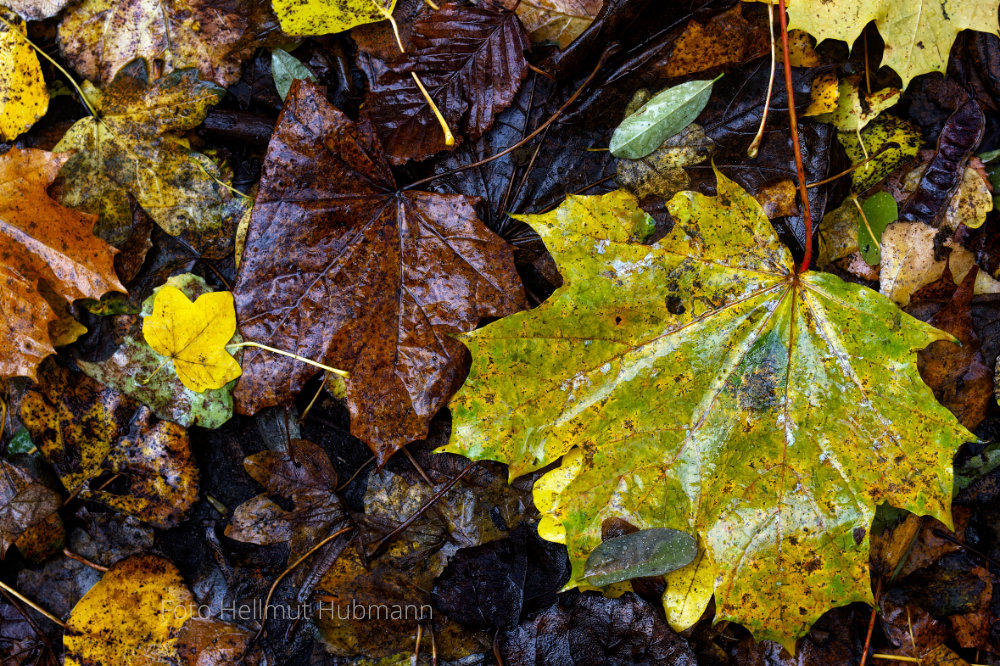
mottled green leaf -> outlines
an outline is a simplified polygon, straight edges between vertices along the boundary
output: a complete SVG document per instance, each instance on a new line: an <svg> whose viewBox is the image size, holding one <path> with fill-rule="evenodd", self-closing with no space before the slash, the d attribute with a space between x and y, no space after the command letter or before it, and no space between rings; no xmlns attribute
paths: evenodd
<svg viewBox="0 0 1000 666"><path fill-rule="evenodd" d="M284 101L294 80L298 79L316 81L315 74L298 59L283 49L275 48L272 52L271 66L273 79L280 98Z"/></svg>
<svg viewBox="0 0 1000 666"><path fill-rule="evenodd" d="M898 206L892 195L887 192L878 192L863 202L861 206L864 218L859 215L858 238L859 251L866 262L870 265L875 266L879 264L881 259L880 241L882 234L886 227L898 218Z"/></svg>
<svg viewBox="0 0 1000 666"><path fill-rule="evenodd" d="M696 119L707 103L715 80L707 81L691 81L663 90L652 98L636 112L625 118L615 131L610 142L610 151L617 158L639 159L655 151L665 140L679 132Z"/></svg>
<svg viewBox="0 0 1000 666"><path fill-rule="evenodd" d="M852 163L859 163L873 156L871 160L856 169L852 176L852 189L858 193L863 193L883 180L905 160L915 157L923 142L919 129L913 124L890 115L882 115L875 119L858 134L854 132L838 132L838 137Z"/></svg>
<svg viewBox="0 0 1000 666"><path fill-rule="evenodd" d="M675 227L652 246L639 243L650 223L632 195L570 196L560 208L543 215L518 216L539 233L560 269L564 284L540 307L510 316L461 337L474 357L469 377L450 405L454 422L447 451L508 463L513 478L563 459L563 463L535 483L535 502L543 516L539 533L566 542L578 583L588 556L601 542L601 522L616 516L641 529L666 527L699 535L706 550L698 570L715 572L716 618L740 622L760 638L777 639L790 648L828 608L872 599L868 566L868 531L876 506L884 501L950 523L953 453L973 436L936 400L917 372L915 351L949 336L905 314L883 295L822 272L795 273L794 262L756 201L719 172L716 198L683 191L668 202Z"/></svg>
<svg viewBox="0 0 1000 666"><path fill-rule="evenodd" d="M144 301L140 315L134 318L119 348L109 359L99 363L81 361L77 362L83 372L104 385L114 388L147 405L161 419L172 421L186 427L196 425L207 428L218 428L232 417L233 409L232 393L236 383L235 379L222 388L196 392L186 387L172 370L163 368L166 358L153 350L146 342L142 334L142 319L152 314L156 292ZM164 284L176 287L192 300L212 291L201 278L192 274L184 274L170 279ZM237 332L228 344L242 342L241 336Z"/></svg>
<svg viewBox="0 0 1000 666"><path fill-rule="evenodd" d="M605 586L634 578L662 575L690 564L697 554L697 541L685 532L664 528L653 528L635 532L605 541L595 548L587 559L584 573L589 584L596 586Z"/></svg>

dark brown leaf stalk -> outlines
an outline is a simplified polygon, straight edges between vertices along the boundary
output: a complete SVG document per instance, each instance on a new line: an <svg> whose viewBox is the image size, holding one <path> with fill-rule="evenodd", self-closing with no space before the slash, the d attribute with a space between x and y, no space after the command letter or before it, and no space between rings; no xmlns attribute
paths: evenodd
<svg viewBox="0 0 1000 666"><path fill-rule="evenodd" d="M795 106L789 50L786 8L784 0L778 0L780 27L782 42L784 71L788 102L789 120L800 194L802 200L803 214L805 229L805 253L799 271L801 273L806 272L810 265L812 250L812 225L811 221L808 196L797 128L797 116Z"/></svg>

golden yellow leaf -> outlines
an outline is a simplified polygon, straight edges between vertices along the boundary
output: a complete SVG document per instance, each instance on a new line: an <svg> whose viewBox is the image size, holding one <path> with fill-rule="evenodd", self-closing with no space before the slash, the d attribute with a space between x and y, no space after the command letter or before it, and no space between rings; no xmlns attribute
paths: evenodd
<svg viewBox="0 0 1000 666"><path fill-rule="evenodd" d="M221 388L242 374L239 364L225 349L236 330L236 318L232 295L229 291L204 294L192 303L183 292L175 287L167 285L161 288L156 295L152 314L143 321L143 336L154 351L171 359L177 376L186 387L197 392Z"/></svg>
<svg viewBox="0 0 1000 666"><path fill-rule="evenodd" d="M79 666L123 664L149 666L179 663L177 640L178 632L191 614L194 599L174 565L159 556L141 555L117 562L77 604L70 613L64 638L65 666Z"/></svg>
<svg viewBox="0 0 1000 666"><path fill-rule="evenodd" d="M37 56L23 36L26 32L25 22L8 10L0 7L0 15L6 23L0 21L0 140L12 140L27 130L47 112L49 100L48 93Z"/></svg>
<svg viewBox="0 0 1000 666"><path fill-rule="evenodd" d="M396 0L272 0L272 5L283 31L291 35L319 35L342 32L357 26L387 19L393 12Z"/></svg>

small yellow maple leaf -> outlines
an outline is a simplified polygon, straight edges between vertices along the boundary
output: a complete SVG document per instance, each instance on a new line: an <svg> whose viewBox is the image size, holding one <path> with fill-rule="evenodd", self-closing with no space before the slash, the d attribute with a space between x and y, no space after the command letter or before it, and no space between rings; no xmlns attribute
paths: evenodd
<svg viewBox="0 0 1000 666"><path fill-rule="evenodd" d="M143 320L143 336L152 349L172 361L177 376L186 387L197 392L221 388L242 374L240 364L227 352L226 347L236 331L236 318L233 298L230 292L205 293L192 303L183 292L175 287L167 285L161 288L155 297L152 314Z"/></svg>

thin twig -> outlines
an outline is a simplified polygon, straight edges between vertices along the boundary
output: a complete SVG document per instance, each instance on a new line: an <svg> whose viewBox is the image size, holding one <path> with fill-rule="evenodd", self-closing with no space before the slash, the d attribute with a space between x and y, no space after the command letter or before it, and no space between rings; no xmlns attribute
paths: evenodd
<svg viewBox="0 0 1000 666"><path fill-rule="evenodd" d="M0 581L0 589L17 599L48 619L60 626L65 630L68 629L67 625L61 620L55 616L2 581Z"/></svg>
<svg viewBox="0 0 1000 666"><path fill-rule="evenodd" d="M546 78L551 81L555 81L555 77L547 72L533 65L529 62L527 65L528 69Z"/></svg>
<svg viewBox="0 0 1000 666"><path fill-rule="evenodd" d="M298 417L297 422L302 425L306 417L318 399L324 388L327 380L328 375L324 374L322 381L319 387L302 414Z"/></svg>
<svg viewBox="0 0 1000 666"><path fill-rule="evenodd" d="M949 541L955 544L973 554L983 559L1000 570L1000 562L980 551L968 545L956 537L935 528L933 530L933 534L938 537Z"/></svg>
<svg viewBox="0 0 1000 666"><path fill-rule="evenodd" d="M871 614L868 627L862 655L859 666L865 666L870 646L877 612L883 584L883 579L879 576L873 599L874 603Z"/></svg>
<svg viewBox="0 0 1000 666"><path fill-rule="evenodd" d="M822 180L807 184L807 189L814 188L834 181L842 177L851 173L857 169L865 165L879 156L886 151L893 148L899 148L899 144L895 142L890 142L886 144L875 153L860 162L853 165L847 169L833 176L828 177Z"/></svg>
<svg viewBox="0 0 1000 666"><path fill-rule="evenodd" d="M603 52L593 71L568 100L545 122L520 141L502 151L482 160L430 176L405 186L403 190L409 190L433 181L439 178L451 175L467 169L479 167L502 157L510 153L531 141L558 119L567 108L572 105L583 91L593 80L608 58L619 50L618 43L613 43Z"/></svg>
<svg viewBox="0 0 1000 666"><path fill-rule="evenodd" d="M404 445L401 449L410 462L427 484L433 486L433 483L425 471Z"/></svg>
<svg viewBox="0 0 1000 666"><path fill-rule="evenodd" d="M417 511L395 529L384 537L378 542L368 558L370 560L377 558L382 552L384 548L389 542L407 529L432 506L438 501L463 477L478 464L478 461L473 461L454 477L439 491L419 508Z"/></svg>
<svg viewBox="0 0 1000 666"><path fill-rule="evenodd" d="M810 213L809 202L798 132L789 48L785 0L778 0L785 80L787 93L788 103L789 122L802 204L805 232L805 250L803 260L799 272L802 273L808 270L811 261L812 249L812 225Z"/></svg>
<svg viewBox="0 0 1000 666"><path fill-rule="evenodd" d="M335 492L340 492L350 485L359 474L369 465L377 459L373 456L359 467L355 472L346 482L335 489Z"/></svg>
<svg viewBox="0 0 1000 666"><path fill-rule="evenodd" d="M91 568L103 572L108 572L108 567L98 564L84 557L65 548L63 548L63 554L68 558L79 562Z"/></svg>
<svg viewBox="0 0 1000 666"><path fill-rule="evenodd" d="M760 125L757 133L747 151L747 155L753 160L757 157L765 129L771 99L776 68L776 47L774 35L774 17L773 4L768 1L769 26L769 30L771 46L771 65L770 74L766 97Z"/></svg>

